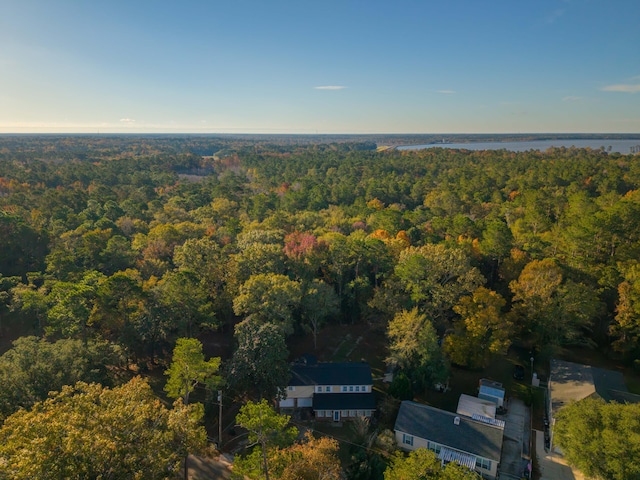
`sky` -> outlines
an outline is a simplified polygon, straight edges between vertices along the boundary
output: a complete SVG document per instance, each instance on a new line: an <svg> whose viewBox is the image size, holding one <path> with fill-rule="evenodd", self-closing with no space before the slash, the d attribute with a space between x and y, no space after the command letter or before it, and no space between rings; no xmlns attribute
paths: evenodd
<svg viewBox="0 0 640 480"><path fill-rule="evenodd" d="M640 133L640 0L199 0L0 0L0 133L355 133Z"/></svg>

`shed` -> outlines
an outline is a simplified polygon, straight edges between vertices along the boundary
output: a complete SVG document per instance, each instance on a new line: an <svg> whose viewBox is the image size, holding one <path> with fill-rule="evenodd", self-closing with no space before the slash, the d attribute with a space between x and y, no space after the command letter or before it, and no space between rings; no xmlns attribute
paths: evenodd
<svg viewBox="0 0 640 480"><path fill-rule="evenodd" d="M464 394L462 394L459 399L458 405L456 413L469 417L473 417L473 415L478 415L489 418L494 419L496 418L496 411L497 407L495 402L479 398Z"/></svg>
<svg viewBox="0 0 640 480"><path fill-rule="evenodd" d="M479 389L478 398L490 401L497 405L497 407L504 407L505 389L503 388L501 383L490 380L485 379L481 379Z"/></svg>

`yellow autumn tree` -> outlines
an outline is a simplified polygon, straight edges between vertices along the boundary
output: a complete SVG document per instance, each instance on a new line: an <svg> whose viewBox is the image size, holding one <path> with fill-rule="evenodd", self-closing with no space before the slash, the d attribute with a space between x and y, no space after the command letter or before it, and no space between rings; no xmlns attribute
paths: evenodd
<svg viewBox="0 0 640 480"><path fill-rule="evenodd" d="M23 480L50 478L100 478L157 479L174 478L186 454L199 452L206 446L206 432L200 424L204 408L200 405L184 406L180 399L168 410L153 393L146 380L136 377L126 384L112 389L104 388L98 384L77 383L73 386L65 386L61 392L52 394L49 399L35 404L31 410L21 410L7 418L0 431L0 479Z"/></svg>
<svg viewBox="0 0 640 480"><path fill-rule="evenodd" d="M480 287L474 291L472 296L462 297L457 305L452 308L460 317L454 324L455 332L445 338L443 348L453 363L472 368L484 367L492 353L505 353L510 345L513 332L513 325L506 316L501 313L501 309L505 306L505 300L501 295L484 287Z"/></svg>

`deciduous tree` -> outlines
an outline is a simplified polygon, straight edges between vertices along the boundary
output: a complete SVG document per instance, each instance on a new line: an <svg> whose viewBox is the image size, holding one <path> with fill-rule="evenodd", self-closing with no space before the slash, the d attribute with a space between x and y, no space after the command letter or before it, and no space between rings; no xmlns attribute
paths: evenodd
<svg viewBox="0 0 640 480"><path fill-rule="evenodd" d="M461 318L454 322L455 332L444 339L443 348L453 363L473 368L484 367L491 354L498 353L505 354L511 343L514 331L512 323L501 311L507 302L499 294L484 287L480 287L470 296L462 297L457 305L453 309Z"/></svg>
<svg viewBox="0 0 640 480"><path fill-rule="evenodd" d="M606 403L600 399L587 398L567 406L558 412L554 430L554 441L561 449L568 462L579 469L586 475L592 478L619 480L640 479L640 464L636 461L640 456L640 404L628 404Z"/></svg>
<svg viewBox="0 0 640 480"><path fill-rule="evenodd" d="M454 306L461 296L470 294L486 282L477 269L471 265L469 259L462 250L438 245L427 244L421 247L410 247L401 252L400 257L395 269L395 274L398 278L402 287L409 295L414 304L420 307L421 311L427 313L434 321L438 321L446 316L448 310Z"/></svg>
<svg viewBox="0 0 640 480"><path fill-rule="evenodd" d="M443 467L441 461L434 452L425 448L421 448L411 452L407 455L398 452L392 459L384 474L384 480L477 480L478 475L465 467L459 465L454 462L449 463Z"/></svg>
<svg viewBox="0 0 640 480"><path fill-rule="evenodd" d="M438 337L435 329L426 315L419 313L418 309L414 308L410 311L403 311L397 314L389 324L387 332L389 340L389 356L386 362L400 368L412 381L413 387L419 390L439 382L444 382L448 376L448 369L443 357L441 349L438 343Z"/></svg>
<svg viewBox="0 0 640 480"><path fill-rule="evenodd" d="M289 367L287 362L288 352L281 329L274 324L257 322L251 317L236 325L235 334L237 346L227 368L229 381L238 391L248 393L253 397L271 399L283 396L290 377Z"/></svg>
<svg viewBox="0 0 640 480"><path fill-rule="evenodd" d="M286 275L272 274L258 274L250 277L240 288L239 294L233 301L234 312L239 316L252 316L254 321L259 320L265 322L270 322L278 325L285 334L291 334L293 330L294 311L299 305L301 297L301 287L299 283L289 279Z"/></svg>
<svg viewBox="0 0 640 480"><path fill-rule="evenodd" d="M109 367L121 365L122 360L119 348L107 342L88 341L86 345L79 339L63 339L52 343L34 336L26 336L16 340L11 348L0 357L0 420L21 408L29 408L36 402L45 400L50 391L60 391L63 386L73 384L78 381L97 382L107 385L111 383Z"/></svg>
<svg viewBox="0 0 640 480"><path fill-rule="evenodd" d="M0 431L0 479L29 480L37 478L174 478L186 454L200 452L206 444L206 432L200 424L203 414L203 407L195 405L186 407L178 400L170 411L155 397L147 382L138 377L123 386L109 389L96 384L79 383L66 387L43 402L35 404L31 410L22 410L7 418Z"/></svg>
<svg viewBox="0 0 640 480"><path fill-rule="evenodd" d="M282 480L299 480L303 479L326 480L342 480L344 476L338 455L340 446L336 440L326 437L316 438L308 431L303 440L287 448L278 450L274 456L272 463L275 478Z"/></svg>
<svg viewBox="0 0 640 480"><path fill-rule="evenodd" d="M513 309L517 318L522 318L526 324L520 325L524 333L537 348L551 348L560 345L588 343L588 338L585 334L592 328L593 322L601 311L602 307L596 291L584 284L565 280L561 269L551 258L543 260L535 260L526 265L517 280L510 283L514 304Z"/></svg>
<svg viewBox="0 0 640 480"><path fill-rule="evenodd" d="M636 262L631 262L623 267L623 280L618 287L618 294L619 298L616 310L615 322L611 327L611 333L615 339L613 345L616 350L632 357L637 357L640 353L640 263Z"/></svg>

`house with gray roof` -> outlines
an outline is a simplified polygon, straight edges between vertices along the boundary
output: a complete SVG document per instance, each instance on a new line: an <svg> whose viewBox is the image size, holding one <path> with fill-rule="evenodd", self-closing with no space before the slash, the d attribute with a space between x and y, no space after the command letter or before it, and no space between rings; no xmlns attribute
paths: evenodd
<svg viewBox="0 0 640 480"><path fill-rule="evenodd" d="M375 410L375 399L372 391L373 381L369 364L362 362L326 363L311 361L306 361L293 364L291 368L291 379L287 388L287 397L279 402L280 410L312 409L316 419L324 419L336 422L358 416L371 417Z"/></svg>
<svg viewBox="0 0 640 480"><path fill-rule="evenodd" d="M556 359L551 359L550 364L550 372L548 394L548 410L550 421L550 440L553 447L553 429L557 413L560 409L572 402L582 400L586 398L599 398L607 402L630 403L640 403L640 396L628 392L622 373L617 371L603 369L590 366Z"/></svg>
<svg viewBox="0 0 640 480"><path fill-rule="evenodd" d="M503 439L504 423L492 421L486 417L480 416L473 418L439 409L412 401L402 401L394 428L396 440L400 448L406 451L411 451L421 448L426 448L435 452L444 464L454 461L477 472L485 478L497 479Z"/></svg>

